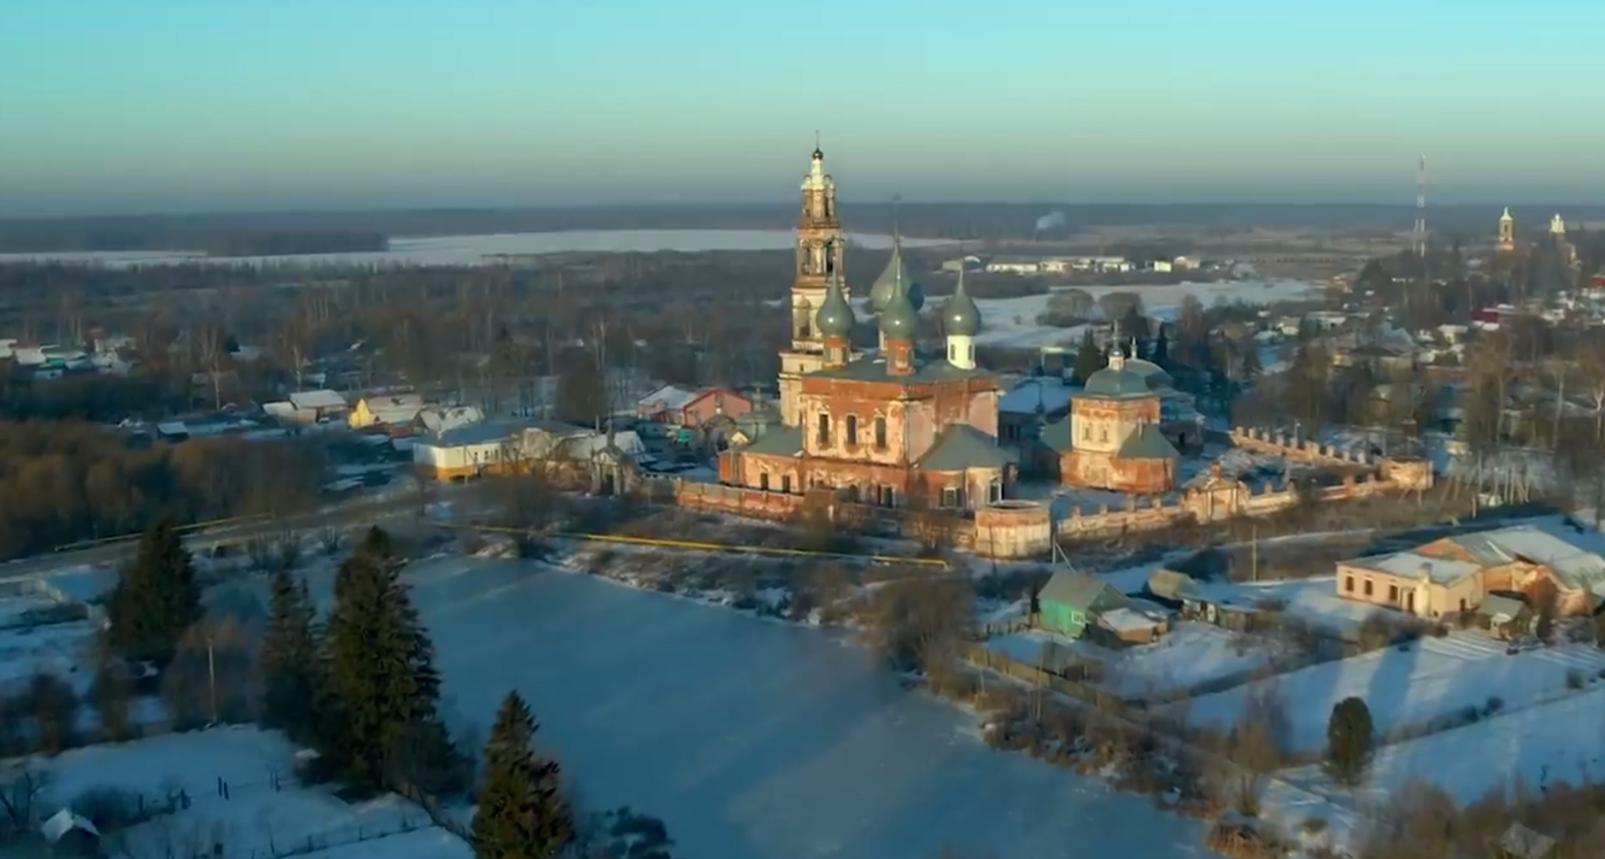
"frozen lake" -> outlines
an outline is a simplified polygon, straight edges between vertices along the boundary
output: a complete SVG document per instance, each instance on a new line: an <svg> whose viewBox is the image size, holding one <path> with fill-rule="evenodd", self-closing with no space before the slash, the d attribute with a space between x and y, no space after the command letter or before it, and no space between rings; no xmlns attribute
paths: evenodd
<svg viewBox="0 0 1605 859"><path fill-rule="evenodd" d="M775 250L793 248L796 238L790 230L580 230L568 231L412 238L392 237L388 251L248 257L208 257L199 252L173 251L100 251L0 254L0 262L55 261L103 265L115 268L186 263L192 264L301 266L338 264L353 265L420 265L453 266L491 264L506 255L533 255L572 252L607 253L673 251L685 252ZM884 249L891 247L891 236L871 234L849 234L848 241L863 248ZM943 241L904 238L906 246L935 246Z"/></svg>
<svg viewBox="0 0 1605 859"><path fill-rule="evenodd" d="M808 857L871 859L934 857L944 844L974 855L1030 857L1135 856L1152 859L1205 856L1200 825L1153 809L1148 797L1114 794L1100 783L1016 754L991 751L979 741L972 716L944 702L904 689L866 653L832 632L792 626L520 562L423 561L408 571L417 602L434 635L448 696L458 710L485 727L509 687L526 695L542 727L536 739L559 755L587 806L629 806L663 818L684 856L729 859Z"/></svg>

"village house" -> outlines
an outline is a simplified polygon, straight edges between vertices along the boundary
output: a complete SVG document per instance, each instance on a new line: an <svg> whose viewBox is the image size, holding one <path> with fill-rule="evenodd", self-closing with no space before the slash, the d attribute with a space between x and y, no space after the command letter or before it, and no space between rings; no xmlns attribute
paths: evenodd
<svg viewBox="0 0 1605 859"><path fill-rule="evenodd" d="M1442 538L1407 551L1341 562L1337 566L1337 593L1339 597L1382 605L1431 619L1478 609L1490 595L1501 595L1535 612L1552 599L1557 616L1575 616L1593 613L1605 598L1605 559L1595 550L1583 547L1581 533L1571 540L1562 528L1526 524L1489 531ZM1489 622L1499 626L1521 618L1509 603L1500 602L1489 616Z"/></svg>
<svg viewBox="0 0 1605 859"><path fill-rule="evenodd" d="M359 399L348 415L347 422L352 429L360 429L373 426L406 427L416 419L425 406L422 396L415 394L398 394L394 395L377 395Z"/></svg>
<svg viewBox="0 0 1605 859"><path fill-rule="evenodd" d="M753 408L752 400L741 392L725 387L708 387L693 392L670 385L654 390L636 403L636 417L642 420L668 424L677 427L699 427L721 416L733 419L745 414Z"/></svg>
<svg viewBox="0 0 1605 859"><path fill-rule="evenodd" d="M350 408L344 396L332 390L320 390L297 392L290 394L287 400L263 404L264 413L288 423L313 424L343 418Z"/></svg>

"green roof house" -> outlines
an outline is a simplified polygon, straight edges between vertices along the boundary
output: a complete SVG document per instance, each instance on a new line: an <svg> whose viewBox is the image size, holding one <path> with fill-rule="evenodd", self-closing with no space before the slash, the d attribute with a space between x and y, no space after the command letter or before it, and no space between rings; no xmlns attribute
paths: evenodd
<svg viewBox="0 0 1605 859"><path fill-rule="evenodd" d="M1088 625L1094 623L1099 615L1112 611L1131 607L1131 600L1105 581L1090 574L1066 571L1061 571L1054 574L1038 594L1039 626L1043 630L1080 638Z"/></svg>

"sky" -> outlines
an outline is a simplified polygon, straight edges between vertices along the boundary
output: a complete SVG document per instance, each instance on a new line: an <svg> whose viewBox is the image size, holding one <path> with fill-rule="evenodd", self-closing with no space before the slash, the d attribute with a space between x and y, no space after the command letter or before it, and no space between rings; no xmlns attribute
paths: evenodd
<svg viewBox="0 0 1605 859"><path fill-rule="evenodd" d="M3 0L0 4L0 215L434 206L778 202L794 196L818 131L843 200L1098 202L1414 202L1417 157L1427 154L1434 201L1508 203L1605 201L1605 110L1600 110L1605 3L1587 0L860 0Z"/></svg>

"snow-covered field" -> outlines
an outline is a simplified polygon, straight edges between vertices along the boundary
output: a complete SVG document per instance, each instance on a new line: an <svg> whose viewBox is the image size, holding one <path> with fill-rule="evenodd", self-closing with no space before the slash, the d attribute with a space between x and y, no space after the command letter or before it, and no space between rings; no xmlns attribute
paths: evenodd
<svg viewBox="0 0 1605 859"><path fill-rule="evenodd" d="M1020 755L993 752L980 742L972 716L949 704L909 691L866 652L838 633L783 624L525 563L444 559L410 566L417 602L433 633L452 709L487 726L499 698L514 687L528 698L542 727L536 740L558 754L587 805L604 808L625 804L663 819L685 855L726 857L827 856L845 859L935 855L944 844L968 853L1048 857L1072 854L1079 845L1097 845L1097 852L1168 859L1204 855L1199 824L1156 811L1148 798L1110 793L1101 783Z"/></svg>
<svg viewBox="0 0 1605 859"><path fill-rule="evenodd" d="M1103 668L1101 685L1112 693L1126 697L1160 695L1224 681L1262 669L1270 662L1270 652L1216 626L1201 623L1183 622L1176 625L1170 634L1152 644L1121 650L1102 648L1084 641L1066 641L1050 633L1034 630L996 637L987 642L988 648L1029 664L1037 664L1043 653L1044 645L1054 641L1068 652L1100 662Z"/></svg>
<svg viewBox="0 0 1605 859"><path fill-rule="evenodd" d="M1172 320L1186 295L1194 295L1207 307L1218 301L1264 304L1310 298L1319 294L1322 288L1302 280L1253 280L1144 286L1088 287L1082 289L1095 299L1110 292L1132 292L1141 296L1146 310L1154 318ZM1032 348L1065 344L1078 345L1083 335L1082 327L1058 328L1038 325L1037 318L1046 309L1051 293L1010 298L976 300L983 314L984 328L975 341L980 345Z"/></svg>
<svg viewBox="0 0 1605 859"><path fill-rule="evenodd" d="M795 233L784 230L581 230L565 231L392 239L388 251L290 255L266 257L207 257L204 253L183 251L102 251L0 254L0 265L12 262L53 261L104 265L117 268L152 265L189 264L300 266L340 264L345 265L421 265L444 266L479 265L494 262L499 255L530 255L575 252L595 253L677 251L681 252L775 250L794 247ZM891 247L891 236L871 234L852 234L849 241L866 248L883 249ZM943 240L903 239L908 246L941 245Z"/></svg>
<svg viewBox="0 0 1605 859"><path fill-rule="evenodd" d="M1242 715L1245 701L1254 690L1272 687L1287 707L1291 744L1300 749L1318 749L1324 744L1327 721L1333 706L1349 696L1365 699L1378 732L1385 736L1477 712L1479 719L1490 710L1510 712L1581 693L1567 688L1568 672L1580 677L1585 686L1598 686L1600 669L1605 668L1605 653L1590 645L1565 645L1507 655L1504 645L1474 633L1454 633L1444 638L1428 637L1402 647L1396 647L1318 665L1193 700L1188 715L1194 723L1228 727ZM1486 750L1480 756L1486 761L1505 757ZM1501 703L1490 708L1491 698Z"/></svg>
<svg viewBox="0 0 1605 859"><path fill-rule="evenodd" d="M472 855L466 844L435 829L421 808L392 795L355 803L343 801L326 788L301 787L292 774L294 749L278 734L249 727L232 727L77 749L37 763L52 774L48 795L55 805L67 806L87 791L108 788L144 797L147 804L162 806L169 796L185 795L190 806L131 827L122 834L133 856L166 856L168 844L192 844L205 853L215 837L225 845L228 856L271 856L296 848L316 850L324 845L339 848L316 854L343 859L393 855L388 837L407 830L418 830L396 845L431 844L437 849L412 855L453 859Z"/></svg>

